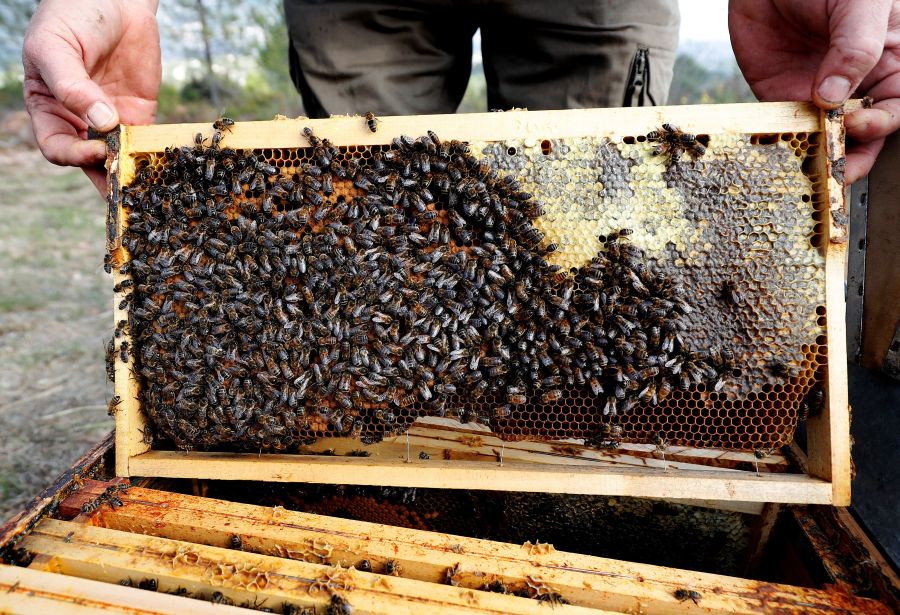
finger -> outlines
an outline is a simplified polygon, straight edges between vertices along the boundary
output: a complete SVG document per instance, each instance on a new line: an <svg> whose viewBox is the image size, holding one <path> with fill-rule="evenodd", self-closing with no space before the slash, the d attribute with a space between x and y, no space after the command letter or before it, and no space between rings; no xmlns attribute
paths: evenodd
<svg viewBox="0 0 900 615"><path fill-rule="evenodd" d="M91 181L104 199L107 197L107 175L105 170L95 167L85 167L83 171Z"/></svg>
<svg viewBox="0 0 900 615"><path fill-rule="evenodd" d="M99 86L91 80L86 70L81 52L75 49L70 42L56 35L50 34L42 36L30 36L26 39L23 54L27 69L31 68L37 71L54 97L66 108L98 131L109 131L119 123L118 115L112 102Z"/></svg>
<svg viewBox="0 0 900 615"><path fill-rule="evenodd" d="M884 144L885 140L883 137L869 142L857 144L847 149L844 179L846 184L851 184L869 173L873 166L877 156Z"/></svg>
<svg viewBox="0 0 900 615"><path fill-rule="evenodd" d="M869 141L882 138L900 129L900 99L889 99L880 101L871 108L859 110L845 117L845 126L848 137L860 141Z"/></svg>
<svg viewBox="0 0 900 615"><path fill-rule="evenodd" d="M105 159L106 155L106 147L104 142L95 140L85 140L80 138L74 126L65 118L54 112L52 106L44 105L32 105L29 110L32 118L32 125L36 140L44 156L52 163L65 166L92 166Z"/></svg>
<svg viewBox="0 0 900 615"><path fill-rule="evenodd" d="M828 109L842 105L863 79L877 64L883 52L892 0L865 0L836 3L829 18L830 37L828 50L819 67L813 86L812 98L818 106Z"/></svg>

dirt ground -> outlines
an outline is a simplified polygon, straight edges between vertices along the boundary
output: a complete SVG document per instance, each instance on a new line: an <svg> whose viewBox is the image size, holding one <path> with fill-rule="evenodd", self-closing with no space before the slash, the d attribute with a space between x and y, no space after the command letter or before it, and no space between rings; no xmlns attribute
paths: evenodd
<svg viewBox="0 0 900 615"><path fill-rule="evenodd" d="M112 281L102 268L104 248L104 202L81 171L56 167L46 162L37 151L19 148L0 149L0 435L0 522L25 503L90 446L114 426L105 409L113 387L105 380L104 341L112 331Z"/></svg>

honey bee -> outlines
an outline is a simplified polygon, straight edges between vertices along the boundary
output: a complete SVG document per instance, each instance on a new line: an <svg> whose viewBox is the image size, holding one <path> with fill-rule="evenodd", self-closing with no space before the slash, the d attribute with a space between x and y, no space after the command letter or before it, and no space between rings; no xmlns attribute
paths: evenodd
<svg viewBox="0 0 900 615"><path fill-rule="evenodd" d="M660 452L665 452L668 448L669 443L662 432L657 432L653 434L651 439L656 448Z"/></svg>
<svg viewBox="0 0 900 615"><path fill-rule="evenodd" d="M695 604L699 604L699 602L702 598L702 595L697 591L685 588L680 588L675 590L674 594L675 598L682 602L688 600L692 600Z"/></svg>
<svg viewBox="0 0 900 615"><path fill-rule="evenodd" d="M309 127L304 127L303 134L309 142L313 147L320 147L322 144L321 140L314 134L313 130Z"/></svg>
<svg viewBox="0 0 900 615"><path fill-rule="evenodd" d="M720 297L733 306L738 306L744 303L744 294L738 289L736 284L732 281L726 281L722 286Z"/></svg>
<svg viewBox="0 0 900 615"><path fill-rule="evenodd" d="M385 562L384 574L391 576L401 576L401 566L399 562L392 559L390 559Z"/></svg>
<svg viewBox="0 0 900 615"><path fill-rule="evenodd" d="M799 370L794 366L783 360L775 359L770 361L768 365L769 369L777 376L788 378L796 378L799 374Z"/></svg>
<svg viewBox="0 0 900 615"><path fill-rule="evenodd" d="M820 385L814 385L802 400L799 413L800 420L805 420L820 414L824 403L824 393Z"/></svg>
<svg viewBox="0 0 900 615"><path fill-rule="evenodd" d="M213 126L214 130L225 132L226 131L230 132L235 124L234 120L230 118L222 116L215 120L212 126Z"/></svg>
<svg viewBox="0 0 900 615"><path fill-rule="evenodd" d="M337 594L333 594L326 609L326 615L352 615L354 609L348 601Z"/></svg>
<svg viewBox="0 0 900 615"><path fill-rule="evenodd" d="M562 391L558 389L555 389L548 391L541 396L541 401L546 404L552 403L561 399L562 395Z"/></svg>
<svg viewBox="0 0 900 615"><path fill-rule="evenodd" d="M243 550L243 546L242 539L239 535L233 534L229 538L229 545L228 545L231 549L238 550Z"/></svg>
<svg viewBox="0 0 900 615"><path fill-rule="evenodd" d="M148 578L140 581L138 585L139 588L142 589L155 592L158 591L158 583L157 579L153 578Z"/></svg>
<svg viewBox="0 0 900 615"><path fill-rule="evenodd" d="M369 130L373 133L377 132L377 124L381 121L371 112L367 112L365 115L365 123Z"/></svg>
<svg viewBox="0 0 900 615"><path fill-rule="evenodd" d="M664 123L660 130L650 132L646 137L648 142L657 143L652 152L653 156L670 154L670 162L674 163L678 161L683 153L687 152L692 159L700 158L706 152L706 147L697 139L696 135L683 132L674 124Z"/></svg>

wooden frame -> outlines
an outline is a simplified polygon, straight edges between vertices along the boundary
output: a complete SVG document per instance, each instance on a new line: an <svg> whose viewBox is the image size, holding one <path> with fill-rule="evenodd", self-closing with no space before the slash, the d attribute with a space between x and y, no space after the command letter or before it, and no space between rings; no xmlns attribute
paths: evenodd
<svg viewBox="0 0 900 615"><path fill-rule="evenodd" d="M116 418L116 468L118 475L368 484L420 487L519 490L713 500L847 505L850 499L850 453L844 313L844 266L847 236L845 195L840 170L844 155L843 114L822 112L809 103L770 103L742 105L723 105L398 117L382 117L378 133L370 132L360 117L338 117L327 120L283 119L266 122L238 122L222 143L235 148L292 148L309 146L300 133L304 125L328 134L335 145L376 145L397 134L423 134L431 128L444 138L491 140L557 137L645 134L668 121L694 133L820 133L824 155L818 156L820 181L815 185L831 212L824 244L827 306L828 372L824 412L808 421L809 474L790 474L716 468L706 464L674 464L659 455L663 462L642 463L640 468L626 462L632 451L606 456L605 463L551 464L539 455L524 454L504 460L503 445L494 458L421 459L398 452L404 441L393 440L365 448L372 457L354 457L154 451L142 440L143 419L137 404L137 386L128 366L116 358L116 394L123 400ZM161 151L168 146L191 142L196 132L209 133L209 124L122 127L118 135L118 150L110 154L110 250L126 255L118 239L125 218L118 206L118 187L131 181L140 153ZM116 323L125 317L117 295L114 306ZM320 442L323 448L336 445L336 439ZM116 271L114 277L117 283L128 277Z"/></svg>
<svg viewBox="0 0 900 615"><path fill-rule="evenodd" d="M553 612L577 614L621 612L666 613L756 613L765 611L814 613L889 612L883 604L848 593L798 587L556 551L551 544L517 545L231 502L137 487L117 494L122 506L104 504L87 514L81 508L105 492L110 483L90 481L60 504L60 515L72 521L45 519L21 543L37 557L21 576L28 583L55 581L77 593L84 578L84 596L92 592L99 581L156 579L161 593L180 587L208 601L214 590L236 603L248 602L270 608L286 601L301 607L326 604L331 593L338 593L353 605L356 613L454 613L544 613L548 606L535 600L483 591L487 584L499 582L510 591L553 592L570 604L555 604ZM698 592L696 601L675 595L678 589ZM143 592L147 600L135 605L150 607L158 594ZM366 559L372 572L351 569ZM240 549L229 548L235 535L240 538ZM395 574L387 575L387 562L393 562ZM0 587L4 586L6 570L0 569ZM118 589L107 597L116 600Z"/></svg>

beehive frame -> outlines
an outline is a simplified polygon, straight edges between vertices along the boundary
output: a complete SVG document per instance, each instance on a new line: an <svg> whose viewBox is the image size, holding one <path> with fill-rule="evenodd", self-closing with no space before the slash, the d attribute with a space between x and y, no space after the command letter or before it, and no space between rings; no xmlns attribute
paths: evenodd
<svg viewBox="0 0 900 615"><path fill-rule="evenodd" d="M617 455L607 455L608 463L588 465L534 463L540 459L504 460L502 447L495 460L471 459L420 459L397 453L390 441L368 447L372 457L355 457L155 451L142 441L143 420L138 401L138 385L128 365L116 358L116 393L122 400L116 419L116 462L118 475L136 475L484 489L544 491L718 500L849 504L850 456L845 351L843 278L847 236L845 194L840 172L844 155L842 114L826 114L807 103L769 103L765 104L505 113L381 118L378 133L371 133L359 117L238 123L222 145L240 149L309 147L300 130L308 125L338 146L383 145L399 134L419 135L433 129L445 139L491 141L530 138L539 140L591 136L645 135L667 121L696 134L770 134L802 132L819 135L820 153L816 158L817 192L830 214L821 248L824 258L827 314L826 324L828 368L823 412L808 421L810 474L777 474L715 469L708 466L654 468L615 463ZM167 147L191 142L196 132L210 132L208 123L120 128L117 151L108 161L111 180L109 241L116 250L125 218L118 204L118 186L126 185L134 175L136 162L141 153L162 151ZM126 317L117 295L114 306L116 323ZM128 275L115 272L117 284ZM702 449L697 456L710 456Z"/></svg>

